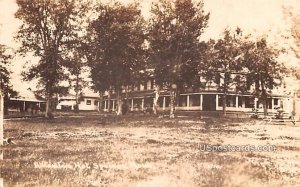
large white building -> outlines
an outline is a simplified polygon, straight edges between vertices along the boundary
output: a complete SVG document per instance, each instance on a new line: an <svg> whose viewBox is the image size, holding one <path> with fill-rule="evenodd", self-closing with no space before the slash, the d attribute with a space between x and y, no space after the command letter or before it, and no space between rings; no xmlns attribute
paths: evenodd
<svg viewBox="0 0 300 187"><path fill-rule="evenodd" d="M179 95L176 106L176 110L189 111L223 111L223 101L222 97L223 95L218 89L218 85L214 83L210 84L207 84L205 88L193 89L187 89ZM280 86L273 89L267 101L268 113L276 113L279 108L287 115L292 115L293 111L300 115L300 99L299 101L300 93L297 91L300 90L299 83L296 79L290 78L285 78L285 82ZM141 111L146 108L153 107L153 103L155 94L155 83L153 79L151 79L143 83L135 86L131 86L127 88L128 91L125 95L125 89L123 89L123 98L127 97L127 101L131 111ZM232 86L227 96L227 111L240 112L251 112L255 111L263 113L263 106L258 99L251 95L251 90L247 93L241 93L237 92L235 86ZM112 111L116 111L116 93L113 92L109 100L107 93L103 98L100 110L107 111L109 106ZM161 90L159 99L158 100L158 110L169 110L170 97L168 92L165 90Z"/></svg>

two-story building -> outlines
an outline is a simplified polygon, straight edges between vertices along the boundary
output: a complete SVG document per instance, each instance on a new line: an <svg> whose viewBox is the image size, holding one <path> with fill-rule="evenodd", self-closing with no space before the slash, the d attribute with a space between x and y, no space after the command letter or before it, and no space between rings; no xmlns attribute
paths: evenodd
<svg viewBox="0 0 300 187"><path fill-rule="evenodd" d="M211 82L206 84L205 88L191 89L187 88L185 91L180 93L177 100L176 110L191 111L223 111L223 95L218 89L220 85ZM131 111L141 111L147 108L151 107L152 109L155 95L155 82L153 78L148 78L150 79L138 85L130 86L122 90L123 98L127 98L127 102ZM270 94L267 101L268 113L276 113L279 108L283 110L288 114L292 114L293 111L300 112L295 110L300 110L300 103L296 92L300 88L290 88L285 84L274 88ZM263 112L263 105L259 102L258 98L255 98L251 93L254 88L252 85L249 92L243 93L238 92L235 86L231 86L227 95L227 111L240 112L250 112L254 111ZM116 111L116 93L112 92L109 98L107 92L103 98L100 110L107 111L109 106L112 111ZM170 98L169 94L167 90L161 89L158 101L158 110L164 111L169 110ZM290 78L286 78L288 82L295 81ZM222 80L220 80L218 84L222 84ZM296 85L300 85L297 82ZM204 81L200 79L199 81Z"/></svg>

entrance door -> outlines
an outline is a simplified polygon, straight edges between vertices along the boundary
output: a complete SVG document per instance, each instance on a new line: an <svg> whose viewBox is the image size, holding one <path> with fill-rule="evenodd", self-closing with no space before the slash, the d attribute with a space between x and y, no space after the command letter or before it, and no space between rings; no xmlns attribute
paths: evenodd
<svg viewBox="0 0 300 187"><path fill-rule="evenodd" d="M202 104L203 111L216 111L216 95L204 94L203 95L203 106Z"/></svg>

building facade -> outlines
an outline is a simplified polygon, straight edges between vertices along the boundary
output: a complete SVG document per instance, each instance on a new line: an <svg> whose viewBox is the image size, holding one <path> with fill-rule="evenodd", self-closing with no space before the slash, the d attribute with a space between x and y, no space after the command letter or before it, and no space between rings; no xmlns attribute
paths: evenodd
<svg viewBox="0 0 300 187"><path fill-rule="evenodd" d="M78 110L79 109L81 111L98 111L99 109L99 102L100 98L99 97L91 96L81 96L79 100ZM76 110L75 109L76 104L76 100L75 96L69 96L65 97L61 97L58 99L58 103L56 107L57 110L66 111Z"/></svg>
<svg viewBox="0 0 300 187"><path fill-rule="evenodd" d="M219 90L218 92L219 85L214 83L208 83L205 88L193 89L187 89L178 95L175 109L178 111L223 111L223 95ZM124 88L122 92L122 98L125 98L130 111L143 111L146 109L154 107L155 92L155 81L151 79L141 84ZM300 103L299 98L300 94L296 92L296 88L290 90L284 85L274 88L267 99L267 107L269 113L275 113L280 109L284 111L288 115L292 115L293 112L300 113ZM251 113L254 111L259 113L263 113L263 106L259 99L254 97L250 92L255 88L251 87L249 93L241 93L237 92L236 87L232 86L229 90L227 97L226 110L234 112L247 112ZM109 96L106 92L102 100L101 107L101 111L109 111L107 110L115 111L117 107L116 95L113 91ZM159 94L158 105L158 111L165 111L169 110L170 100L170 96L167 90L162 89Z"/></svg>
<svg viewBox="0 0 300 187"><path fill-rule="evenodd" d="M43 100L39 98L31 97L20 97L18 98L10 98L10 99L6 105L7 109L6 110L6 115L12 116L17 115L31 115L40 114L44 112L45 110L46 102Z"/></svg>

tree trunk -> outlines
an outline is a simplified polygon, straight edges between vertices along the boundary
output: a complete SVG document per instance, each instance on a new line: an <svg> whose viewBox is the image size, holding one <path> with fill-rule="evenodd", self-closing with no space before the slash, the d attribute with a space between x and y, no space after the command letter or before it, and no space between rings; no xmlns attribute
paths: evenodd
<svg viewBox="0 0 300 187"><path fill-rule="evenodd" d="M121 91L122 90L118 89L117 94L117 106L118 104L117 109L117 115L122 115L122 102Z"/></svg>
<svg viewBox="0 0 300 187"><path fill-rule="evenodd" d="M261 84L262 90L262 95L263 103L264 117L266 118L268 114L267 103L267 95L264 85L263 81Z"/></svg>
<svg viewBox="0 0 300 187"><path fill-rule="evenodd" d="M108 98L107 103L108 101L107 106L107 112L110 112L111 110L111 92L109 89L108 94Z"/></svg>
<svg viewBox="0 0 300 187"><path fill-rule="evenodd" d="M3 160L3 153L2 149L3 143L3 138L4 138L3 136L4 132L3 134L4 128L3 124L4 112L3 110L4 106L3 108L4 104L4 99L2 95L1 94L1 90L0 92L0 160Z"/></svg>
<svg viewBox="0 0 300 187"><path fill-rule="evenodd" d="M175 95L175 90L171 90L170 93L170 118L175 118L175 98L176 100Z"/></svg>
<svg viewBox="0 0 300 187"><path fill-rule="evenodd" d="M76 99L75 97L76 101L74 110L76 113L79 112L79 97L78 99L79 91L79 75L76 75L76 85L75 92L76 96L75 94Z"/></svg>
<svg viewBox="0 0 300 187"><path fill-rule="evenodd" d="M160 91L160 89L158 85L156 85L155 88L155 96L153 102L153 107L154 105L153 110L154 108L153 112L156 116L158 108L158 102Z"/></svg>
<svg viewBox="0 0 300 187"><path fill-rule="evenodd" d="M10 99L8 93L3 93L2 97L3 99L3 105L4 115L8 115L9 109L8 111L9 107L9 101Z"/></svg>
<svg viewBox="0 0 300 187"><path fill-rule="evenodd" d="M78 91L76 91L75 95L76 99L75 108L74 107L74 112L77 112L75 113L79 112L79 104Z"/></svg>
<svg viewBox="0 0 300 187"><path fill-rule="evenodd" d="M230 74L227 72L225 72L224 77L223 93L222 102L223 100L223 115L225 118L227 111L227 94L229 83L230 78Z"/></svg>
<svg viewBox="0 0 300 187"><path fill-rule="evenodd" d="M49 94L46 99L46 106L45 117L48 118L52 118L53 117L51 109L51 105L50 107L51 103L51 98Z"/></svg>
<svg viewBox="0 0 300 187"><path fill-rule="evenodd" d="M268 114L267 103L267 99L265 98L263 99L263 103L264 117L266 118Z"/></svg>
<svg viewBox="0 0 300 187"><path fill-rule="evenodd" d="M98 105L99 109L98 107L99 112L102 112L102 105L103 99L103 95L100 91L99 98L100 96L99 107Z"/></svg>

